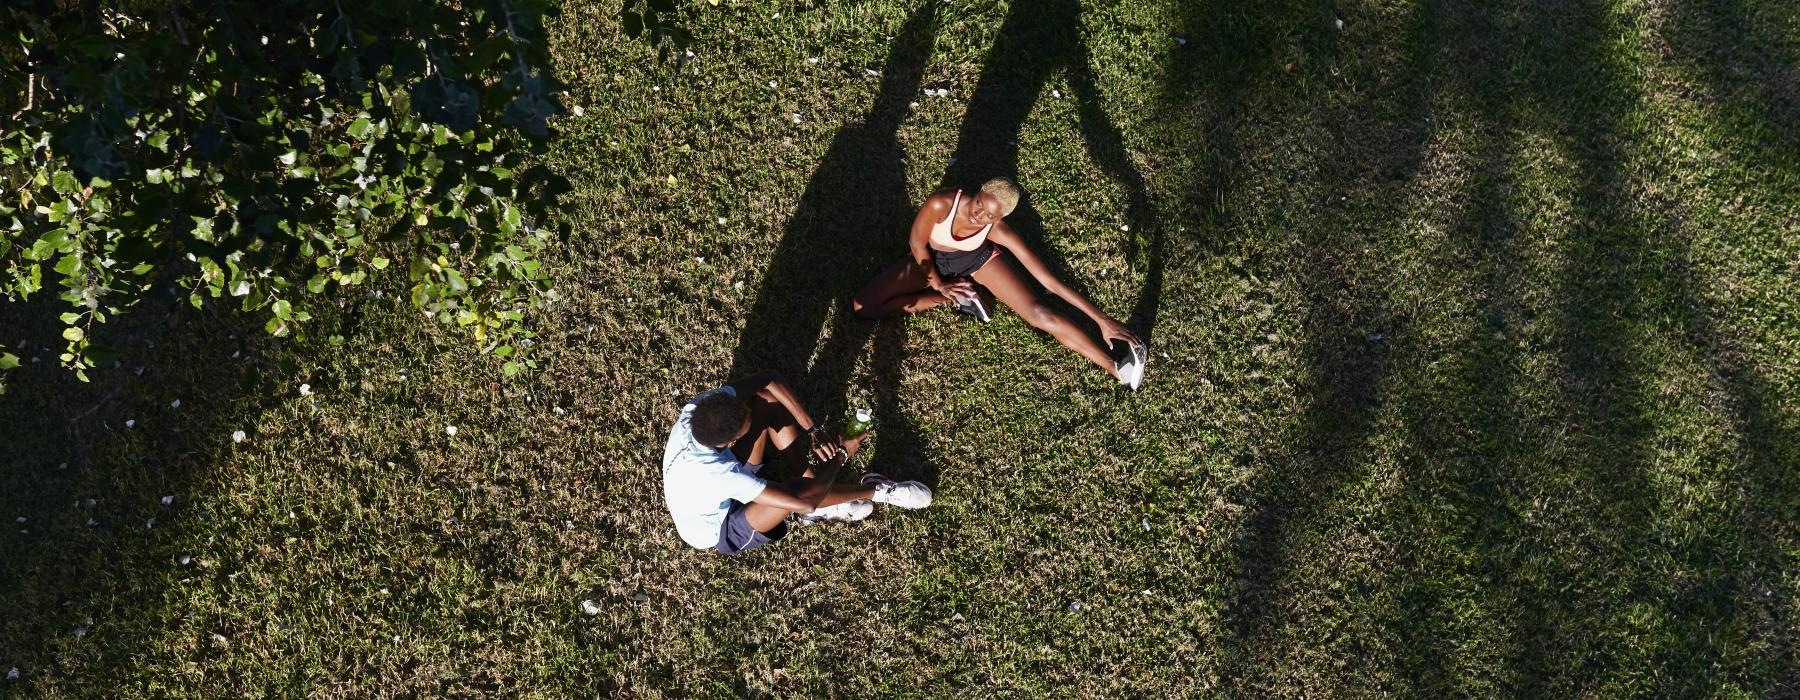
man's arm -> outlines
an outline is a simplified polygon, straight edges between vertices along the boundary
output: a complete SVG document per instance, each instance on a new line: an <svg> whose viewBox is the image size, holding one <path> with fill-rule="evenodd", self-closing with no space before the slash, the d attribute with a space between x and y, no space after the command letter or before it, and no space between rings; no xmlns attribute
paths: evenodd
<svg viewBox="0 0 1800 700"><path fill-rule="evenodd" d="M768 484L752 502L767 505L802 514L811 514L829 493L848 457L847 453L839 446L834 457L827 461L816 478L795 480L787 485Z"/></svg>
<svg viewBox="0 0 1800 700"><path fill-rule="evenodd" d="M751 376L728 382L740 399L755 395L780 404L790 412L801 429L811 431L817 424L804 407L792 387L777 371L766 371Z"/></svg>

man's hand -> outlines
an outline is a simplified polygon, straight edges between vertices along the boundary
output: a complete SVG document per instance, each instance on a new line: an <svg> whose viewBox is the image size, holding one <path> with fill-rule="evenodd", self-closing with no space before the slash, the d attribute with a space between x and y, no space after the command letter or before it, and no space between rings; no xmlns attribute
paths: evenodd
<svg viewBox="0 0 1800 700"><path fill-rule="evenodd" d="M837 456L838 452L844 449L840 440L835 437L819 435L815 433L814 444L812 448L813 455L822 463L828 463Z"/></svg>

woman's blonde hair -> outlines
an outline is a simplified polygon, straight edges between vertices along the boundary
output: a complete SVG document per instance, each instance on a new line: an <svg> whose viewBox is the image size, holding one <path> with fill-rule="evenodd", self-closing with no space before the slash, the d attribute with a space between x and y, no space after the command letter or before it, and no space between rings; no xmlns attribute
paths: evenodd
<svg viewBox="0 0 1800 700"><path fill-rule="evenodd" d="M981 186L980 191L994 197L1002 206L1002 217L1008 215L1014 211L1021 197L1022 193L1018 185L1010 179L1002 177L990 179Z"/></svg>

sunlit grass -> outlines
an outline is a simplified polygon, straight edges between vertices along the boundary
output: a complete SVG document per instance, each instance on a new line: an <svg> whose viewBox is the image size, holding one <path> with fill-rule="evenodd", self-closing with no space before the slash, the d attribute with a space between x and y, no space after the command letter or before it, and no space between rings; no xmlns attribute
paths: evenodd
<svg viewBox="0 0 1800 700"><path fill-rule="evenodd" d="M612 7L571 7L555 28L557 69L579 106L549 157L576 183L553 275L567 303L536 319L543 371L507 382L453 336L425 331L393 296L352 299L303 341L279 347L227 314L141 310L121 367L81 386L54 370L53 325L6 321L42 359L10 379L0 517L27 519L0 539L0 672L21 671L0 687L21 696L312 695L944 696L1419 695L1779 696L1795 692L1800 420L1800 189L1794 92L1800 13L1777 3L1700 2L1175 4L1081 6L1079 44L998 42L1010 12L1064 20L1072 4L953 4L731 5L701 13L693 59L663 66L615 33ZM686 549L666 518L655 464L680 399L727 379L732 368L783 368L824 416L873 405L882 429L864 465L935 483L933 508L808 529L740 560ZM1132 395L1008 311L984 327L943 312L883 325L847 319L842 303L869 275L901 254L910 207L969 162L949 163L965 136L1016 116L1015 143L961 144L976 157L1010 160L1040 219L1039 249L1109 312L1155 312L1149 384Z"/></svg>

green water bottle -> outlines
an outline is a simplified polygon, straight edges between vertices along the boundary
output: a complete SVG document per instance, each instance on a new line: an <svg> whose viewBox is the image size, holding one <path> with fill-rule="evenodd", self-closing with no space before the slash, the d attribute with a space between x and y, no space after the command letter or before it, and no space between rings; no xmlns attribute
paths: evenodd
<svg viewBox="0 0 1800 700"><path fill-rule="evenodd" d="M868 431L874 424L872 410L867 408L858 408L852 418L846 424L842 433L842 437L847 440L855 438Z"/></svg>

